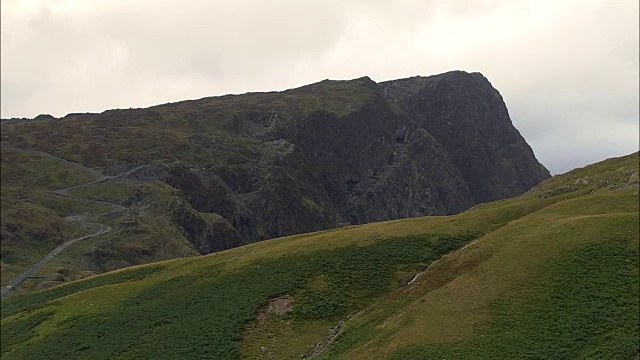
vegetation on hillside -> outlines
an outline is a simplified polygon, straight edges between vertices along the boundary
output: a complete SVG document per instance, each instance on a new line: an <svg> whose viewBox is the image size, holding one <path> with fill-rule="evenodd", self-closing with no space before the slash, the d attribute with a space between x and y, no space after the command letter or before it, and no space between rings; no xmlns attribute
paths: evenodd
<svg viewBox="0 0 640 360"><path fill-rule="evenodd" d="M265 241L201 257L165 261L104 274L28 295L2 300L2 359L43 358L149 359L170 358L300 358L324 342L327 347L319 356L328 359L421 359L434 357L491 359L496 358L631 358L639 346L638 314L639 302L638 157L637 153L557 176L520 197L479 205L457 216L425 217L369 224ZM280 314L268 313L269 304L278 296L292 299L291 310ZM330 336L332 329L339 329L337 337Z"/></svg>
<svg viewBox="0 0 640 360"><path fill-rule="evenodd" d="M117 178L111 180L71 189L63 196L53 191L93 182L102 175L99 171L40 152L1 146L2 173L0 258L2 262L2 284L6 283L37 262L55 247L69 240L95 232L94 228L77 221L73 217L84 216L91 221L113 226L114 230L102 236L81 241L66 249L36 273L37 278L29 279L18 289L22 291L44 288L98 273L137 264L197 254L191 245L180 233L169 219L172 209L171 204L175 199L172 188L161 182L138 183ZM126 211L112 213L113 207L101 201L127 206Z"/></svg>

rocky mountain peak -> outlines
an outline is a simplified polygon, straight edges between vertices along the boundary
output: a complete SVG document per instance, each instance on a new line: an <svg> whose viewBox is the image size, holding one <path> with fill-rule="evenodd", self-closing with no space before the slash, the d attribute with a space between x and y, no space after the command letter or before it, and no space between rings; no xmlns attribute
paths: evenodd
<svg viewBox="0 0 640 360"><path fill-rule="evenodd" d="M513 193L520 193L531 187L536 183L550 176L548 171L536 161L529 161L535 158L532 150L511 122L507 108L500 94L482 74L454 71L434 76L403 79L382 83L383 92L388 99L400 105L416 123L434 136L444 147L465 178L476 202L484 202L506 197Z"/></svg>
<svg viewBox="0 0 640 360"><path fill-rule="evenodd" d="M37 149L93 167L108 167L132 164L153 164L156 171L144 178L144 182L157 181L173 190L171 218L198 250L207 253L267 238L326 229L338 226L426 215L439 215L459 213L478 203L514 196L524 192L549 176L548 172L536 159L530 147L515 128L500 94L482 74L453 71L426 77L419 76L377 83L366 77L344 81L328 80L285 91L211 97L156 106L146 109L117 110L67 117L53 121L24 122L19 125L3 124L3 141L17 147Z"/></svg>

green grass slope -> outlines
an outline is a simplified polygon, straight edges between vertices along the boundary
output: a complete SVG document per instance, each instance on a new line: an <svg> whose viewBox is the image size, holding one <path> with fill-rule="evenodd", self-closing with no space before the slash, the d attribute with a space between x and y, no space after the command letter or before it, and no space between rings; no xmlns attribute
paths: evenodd
<svg viewBox="0 0 640 360"><path fill-rule="evenodd" d="M493 359L497 358L526 359L632 358L639 347L638 153L613 159L552 178L520 197L480 205L456 216L427 217L377 223L269 240L201 257L172 260L120 270L2 301L1 352L2 359L171 359L300 358L312 353L324 359Z"/></svg>
<svg viewBox="0 0 640 360"><path fill-rule="evenodd" d="M639 329L638 228L638 153L630 156L609 160L552 178L525 195L507 202L534 197L558 198L563 200L515 220L436 262L416 281L415 286L391 294L352 319L324 357L334 359L392 358L397 359L497 359L630 359L638 348ZM496 204L488 204L471 210L490 209Z"/></svg>

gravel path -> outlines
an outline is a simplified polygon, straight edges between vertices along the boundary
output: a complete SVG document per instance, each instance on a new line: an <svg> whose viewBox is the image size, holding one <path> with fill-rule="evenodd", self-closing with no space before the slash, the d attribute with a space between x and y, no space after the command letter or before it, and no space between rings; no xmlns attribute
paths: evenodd
<svg viewBox="0 0 640 360"><path fill-rule="evenodd" d="M0 290L0 297L4 297L22 283L26 279L31 276L47 262L53 258L68 246L76 242L104 234L108 232L113 228L104 224L94 223L86 221L86 215L74 215L65 217L66 221L72 222L82 227L93 228L97 230L94 233L73 239L63 243L54 249L38 262L13 279ZM113 210L103 213L93 214L94 216L105 215L122 211L128 209L120 205L103 201L93 200L82 198L67 194L68 191L77 188L84 187L103 182L112 179L125 176L150 165L142 165L116 175L110 176L105 175L94 169L89 168L80 163L73 162L53 155L35 150L31 150L17 149L57 159L66 163L79 167L97 177L95 180L86 183L52 191L55 195L64 196L75 200L88 201L98 204L109 206ZM3 147L12 148L3 144Z"/></svg>

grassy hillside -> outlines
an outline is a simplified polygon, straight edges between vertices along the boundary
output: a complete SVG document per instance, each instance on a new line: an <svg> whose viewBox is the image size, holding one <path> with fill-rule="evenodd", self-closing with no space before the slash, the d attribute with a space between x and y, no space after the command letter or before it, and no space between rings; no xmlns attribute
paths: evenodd
<svg viewBox="0 0 640 360"><path fill-rule="evenodd" d="M63 242L90 232L76 227L63 220L65 216L76 213L106 211L103 207L77 201L55 195L50 190L71 186L94 180L96 176L88 171L45 155L22 150L8 148L3 146L1 150L1 164L1 236L2 284L35 263L49 251Z"/></svg>
<svg viewBox="0 0 640 360"><path fill-rule="evenodd" d="M639 347L639 301L638 153L558 175L519 197L480 205L456 216L426 217L369 224L270 240L201 257L172 260L107 273L35 293L2 300L2 359L81 359L296 358L313 353L324 359L493 359L497 358L526 359L632 358Z"/></svg>

